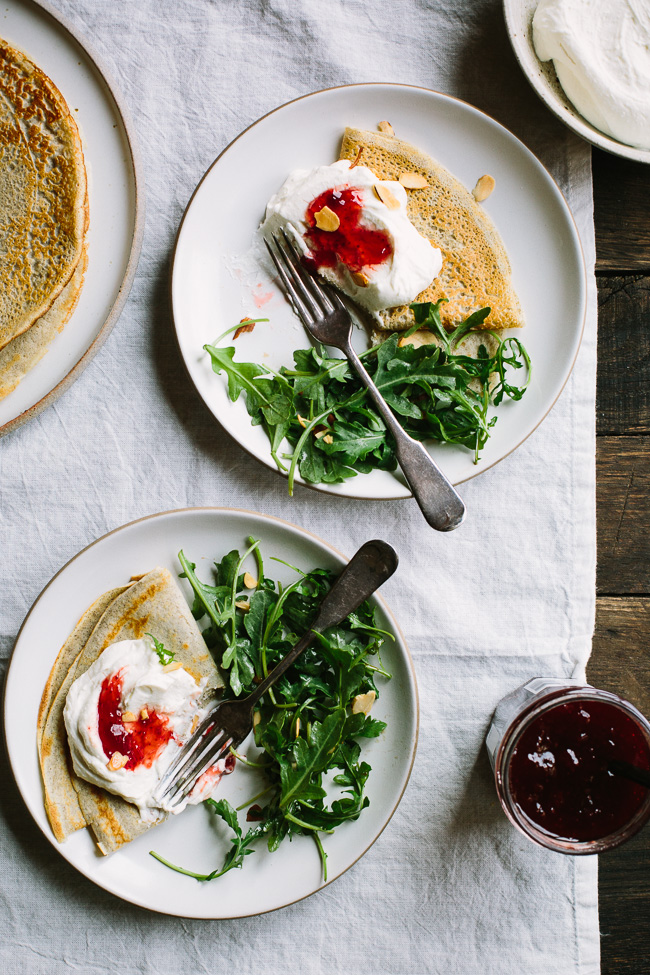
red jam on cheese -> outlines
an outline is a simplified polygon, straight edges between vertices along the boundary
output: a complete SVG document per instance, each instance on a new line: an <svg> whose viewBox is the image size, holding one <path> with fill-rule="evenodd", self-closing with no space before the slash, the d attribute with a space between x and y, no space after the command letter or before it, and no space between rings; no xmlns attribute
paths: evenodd
<svg viewBox="0 0 650 975"><path fill-rule="evenodd" d="M612 704L591 700L565 702L542 712L521 735L512 754L508 772L512 799L529 820L551 836L579 842L587 842L611 835L629 823L646 799L647 789L608 771L608 763L616 758L646 769L650 769L650 749L636 722L621 709Z"/></svg>
<svg viewBox="0 0 650 975"><path fill-rule="evenodd" d="M327 190L314 199L308 206L305 219L309 229L304 236L311 253L308 263L313 262L317 270L324 267L333 268L342 262L351 272L361 272L364 267L376 266L390 259L393 249L389 235L383 231L361 226L360 222L363 211L363 202L360 190L346 186ZM339 228L334 231L321 230L316 225L315 214L327 206L340 220Z"/></svg>
<svg viewBox="0 0 650 975"><path fill-rule="evenodd" d="M123 670L103 679L98 704L98 730L103 749L109 761L114 753L118 752L129 759L123 767L131 771L141 765L149 768L173 736L167 717L149 709L146 719L139 713L135 721L124 724L121 700L123 681Z"/></svg>

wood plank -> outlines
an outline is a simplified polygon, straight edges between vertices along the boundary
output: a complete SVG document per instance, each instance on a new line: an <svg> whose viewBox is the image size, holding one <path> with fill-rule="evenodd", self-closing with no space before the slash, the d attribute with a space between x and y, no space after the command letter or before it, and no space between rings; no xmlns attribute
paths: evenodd
<svg viewBox="0 0 650 975"><path fill-rule="evenodd" d="M650 594L650 437L597 437L597 513L598 547L597 590L599 594Z"/></svg>
<svg viewBox="0 0 650 975"><path fill-rule="evenodd" d="M650 433L650 276L598 277L598 300L599 312L597 406L597 431L602 434Z"/></svg>
<svg viewBox="0 0 650 975"><path fill-rule="evenodd" d="M638 975L648 969L648 932L650 928L650 824L629 842L599 857L599 885L602 975ZM647 648L650 631L650 598L629 597L625 598L601 597L597 601L596 624L592 656L588 669L588 680L594 685L614 692L631 701L646 715L650 715L650 653Z"/></svg>
<svg viewBox="0 0 650 975"><path fill-rule="evenodd" d="M650 236L648 229L650 178L650 166L621 158L594 148L592 155L597 262L596 267L597 271L618 272L650 271Z"/></svg>

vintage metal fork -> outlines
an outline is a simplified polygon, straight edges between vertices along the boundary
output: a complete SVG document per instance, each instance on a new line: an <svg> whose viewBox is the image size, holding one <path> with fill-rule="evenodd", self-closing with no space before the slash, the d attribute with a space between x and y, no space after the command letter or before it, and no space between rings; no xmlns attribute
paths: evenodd
<svg viewBox="0 0 650 975"><path fill-rule="evenodd" d="M326 284L321 284L308 272L290 236L283 229L280 234L271 234L274 247L265 239L266 246L297 312L308 331L316 340L342 351L366 388L384 422L395 440L397 458L411 490L429 525L440 531L450 531L459 526L465 517L465 505L450 482L433 460L422 444L409 436L400 424L377 388L351 344L352 318L335 289Z"/></svg>
<svg viewBox="0 0 650 975"><path fill-rule="evenodd" d="M367 542L360 548L340 574L321 603L316 617L309 630L260 684L245 699L218 703L207 715L162 777L153 798L170 812L188 796L202 773L217 761L228 748L236 749L253 729L253 707L263 695L295 661L298 657L315 639L316 633L341 622L393 574L398 564L398 558L393 548L381 539Z"/></svg>

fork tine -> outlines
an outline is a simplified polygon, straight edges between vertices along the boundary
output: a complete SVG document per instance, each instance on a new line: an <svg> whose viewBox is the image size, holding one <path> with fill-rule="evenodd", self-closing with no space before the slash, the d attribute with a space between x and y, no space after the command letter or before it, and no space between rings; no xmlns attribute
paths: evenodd
<svg viewBox="0 0 650 975"><path fill-rule="evenodd" d="M302 262L302 258L296 248L294 240L287 234L286 230L282 228L282 234L287 248L291 253L293 260L292 264L294 272L299 276L302 282L314 298L316 298L320 306L319 313L326 313L334 311L334 306L329 299L328 294L319 283L317 277L306 270ZM286 257L284 249L279 247L283 257Z"/></svg>
<svg viewBox="0 0 650 975"><path fill-rule="evenodd" d="M284 267L280 262L274 251L271 247L267 239L263 238L268 251L279 274L291 298L298 313L304 324L308 327L313 320L313 316L309 314L309 310L301 299L299 294L288 275Z"/></svg>
<svg viewBox="0 0 650 975"><path fill-rule="evenodd" d="M180 774L175 780L173 784L161 798L167 796L172 805L182 802L192 790L200 776L212 765L219 755L226 750L233 741L232 736L223 730L216 738L208 740L208 747L197 756L192 756L188 763L189 767L184 766Z"/></svg>
<svg viewBox="0 0 650 975"><path fill-rule="evenodd" d="M175 758L164 773L161 778L155 791L156 796L160 798L166 794L179 769L187 764L190 758L197 753L197 749L204 741L204 737L214 722L217 706L211 709L195 731L179 751Z"/></svg>
<svg viewBox="0 0 650 975"><path fill-rule="evenodd" d="M304 276L300 270L300 258L298 257L295 263L292 261L280 239L275 233L271 235L279 256L291 279L294 288L298 291L303 302L307 304L311 312L312 319L317 319L323 316L323 310L318 302L314 293L314 289L309 287L309 280L305 280ZM282 231L286 241L288 236Z"/></svg>

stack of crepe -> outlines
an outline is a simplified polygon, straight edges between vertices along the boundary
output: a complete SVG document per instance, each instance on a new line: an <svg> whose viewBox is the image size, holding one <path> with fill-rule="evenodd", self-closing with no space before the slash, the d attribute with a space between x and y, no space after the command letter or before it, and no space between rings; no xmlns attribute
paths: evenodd
<svg viewBox="0 0 650 975"><path fill-rule="evenodd" d="M102 853L108 854L147 830L153 824L142 822L136 806L79 778L72 769L63 714L66 697L72 682L88 669L108 646L121 640L140 639L148 633L153 634L197 682L205 679L206 684L198 704L202 707L224 684L183 595L169 572L163 568L157 568L127 586L111 590L98 598L85 612L58 654L43 694L38 718L37 741L44 788L46 811L55 836L61 842L78 829L89 826Z"/></svg>
<svg viewBox="0 0 650 975"><path fill-rule="evenodd" d="M500 236L483 208L466 188L441 165L417 148L389 133L346 128L340 154L341 159L357 160L361 149L360 163L370 168L380 180L398 180L402 174L417 174L424 178L425 186L408 190L407 214L419 233L442 251L443 265L439 276L415 298L415 302L435 302L442 298L446 299L440 309L443 326L453 328L478 309L489 306L491 311L480 327L484 329L501 329L521 327L524 323L519 301L512 284L510 263ZM398 331L410 328L414 323L413 314L407 305L378 312L372 323L381 330Z"/></svg>
<svg viewBox="0 0 650 975"><path fill-rule="evenodd" d="M87 181L79 131L65 100L48 76L24 55L0 39L0 281L0 398L6 396L44 355L50 343L70 318L79 298L87 265L86 232L88 225Z"/></svg>

